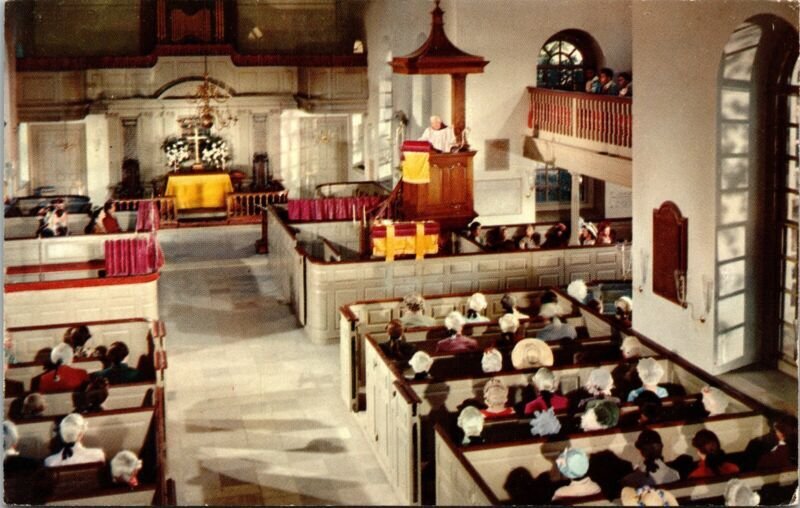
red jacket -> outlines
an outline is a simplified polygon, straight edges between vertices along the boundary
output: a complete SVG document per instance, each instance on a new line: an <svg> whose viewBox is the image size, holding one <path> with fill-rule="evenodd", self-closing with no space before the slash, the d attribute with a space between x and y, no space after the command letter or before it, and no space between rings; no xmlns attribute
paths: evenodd
<svg viewBox="0 0 800 508"><path fill-rule="evenodd" d="M457 336L443 339L437 342L436 348L436 352L461 353L459 352L478 351L478 342L471 338L460 335Z"/></svg>
<svg viewBox="0 0 800 508"><path fill-rule="evenodd" d="M524 414L529 415L534 414L535 411L546 411L547 408L543 398L540 396L527 404L524 409ZM551 405L555 412L566 410L568 406L568 399L565 397L557 394L553 394L550 401Z"/></svg>
<svg viewBox="0 0 800 508"><path fill-rule="evenodd" d="M68 366L60 366L57 370L49 371L41 375L38 379L38 391L41 393L47 393L65 391L72 391L81 387L89 378L88 373L83 369L75 368ZM58 373L59 381L55 382L55 376L56 372Z"/></svg>
<svg viewBox="0 0 800 508"><path fill-rule="evenodd" d="M724 462L719 468L719 473L715 473L712 469L706 466L705 461L701 460L698 466L694 471L690 473L689 478L699 478L712 477L718 474L724 475L738 473L740 469L735 464L728 462Z"/></svg>

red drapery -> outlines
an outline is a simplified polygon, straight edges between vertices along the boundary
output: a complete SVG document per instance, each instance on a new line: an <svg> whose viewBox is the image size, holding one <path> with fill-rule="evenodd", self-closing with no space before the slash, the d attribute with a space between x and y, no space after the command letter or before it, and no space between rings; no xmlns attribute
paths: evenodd
<svg viewBox="0 0 800 508"><path fill-rule="evenodd" d="M153 234L126 239L108 240L104 243L105 264L106 276L111 277L149 274L158 271L164 263L163 252Z"/></svg>
<svg viewBox="0 0 800 508"><path fill-rule="evenodd" d="M386 198L379 196L365 196L359 197L325 198L288 200L288 207L289 220L296 221L352 220L354 218L361 220L364 211L368 211L382 202Z"/></svg>
<svg viewBox="0 0 800 508"><path fill-rule="evenodd" d="M160 217L158 209L152 201L140 201L138 207L136 225L136 231L151 231L159 229L160 225Z"/></svg>

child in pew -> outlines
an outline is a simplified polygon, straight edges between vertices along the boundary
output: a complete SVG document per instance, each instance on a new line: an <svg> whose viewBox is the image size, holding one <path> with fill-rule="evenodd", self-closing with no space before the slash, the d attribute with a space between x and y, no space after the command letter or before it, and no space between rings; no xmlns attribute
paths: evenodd
<svg viewBox="0 0 800 508"><path fill-rule="evenodd" d="M524 415L531 415L536 411L545 411L552 408L556 411L565 411L568 407L568 399L556 392L558 388L558 381L554 374L547 367L542 367L532 376L531 380L538 397L524 406Z"/></svg>
<svg viewBox="0 0 800 508"><path fill-rule="evenodd" d="M663 456L663 443L659 433L651 429L645 429L639 435L634 445L643 458L643 463L636 467L635 472L623 478L622 484L628 486L638 488L644 486L646 483L640 483L642 472L650 480L652 481L652 485L659 485L674 482L680 480L680 476L678 472L664 463Z"/></svg>
<svg viewBox="0 0 800 508"><path fill-rule="evenodd" d="M477 340L461 335L466 322L466 320L460 312L452 311L445 319L445 325L448 330L448 337L437 342L436 348L436 352L443 352L456 353L470 351L476 351L479 349Z"/></svg>
<svg viewBox="0 0 800 508"><path fill-rule="evenodd" d="M105 356L109 366L100 371L94 373L92 377L102 377L108 379L109 383L113 385L115 384L130 383L140 381L142 377L140 371L128 366L126 362L130 351L124 342L117 341L110 345Z"/></svg>
<svg viewBox="0 0 800 508"><path fill-rule="evenodd" d="M57 453L47 457L44 462L45 467L53 467L98 462L105 462L105 455L102 449L96 448L85 448L81 442L88 427L86 420L80 414L72 413L63 418L58 427L58 434L64 447Z"/></svg>
<svg viewBox="0 0 800 508"><path fill-rule="evenodd" d="M640 359L637 365L637 371L642 382L643 386L632 391L628 394L627 401L632 403L640 393L646 390L656 393L660 398L664 398L668 396L668 392L665 388L658 385L664 374L664 368L654 359L649 357Z"/></svg>
<svg viewBox="0 0 800 508"><path fill-rule="evenodd" d="M699 459L699 463L695 469L689 474L689 478L702 478L720 475L738 473L740 468L731 462L726 461L726 455L722 448L719 440L715 433L706 429L699 430L692 440L692 445L695 449Z"/></svg>
<svg viewBox="0 0 800 508"><path fill-rule="evenodd" d="M124 450L117 453L110 463L111 478L114 483L127 485L131 487L138 487L138 474L142 467L143 463L136 454L128 450Z"/></svg>
<svg viewBox="0 0 800 508"><path fill-rule="evenodd" d="M560 307L557 303L548 303L543 305L540 310L539 315L547 325L537 332L536 336L540 339L549 342L564 339L577 339L577 331L574 326L568 323L563 323L559 317L562 313Z"/></svg>
<svg viewBox="0 0 800 508"><path fill-rule="evenodd" d="M587 475L589 468L589 459L586 453L581 449L576 449L566 448L555 461L560 473L570 480L569 484L557 489L554 494L552 500L556 501L560 499L595 495L601 492L600 486L596 483Z"/></svg>
<svg viewBox="0 0 800 508"><path fill-rule="evenodd" d="M417 350L414 346L406 342L404 335L404 330L402 322L396 318L387 323L386 330L389 340L378 345L386 356L397 363L399 367L404 368L408 367L408 362Z"/></svg>
<svg viewBox="0 0 800 508"><path fill-rule="evenodd" d="M61 343L54 347L50 355L50 363L46 372L36 377L32 381L32 388L41 393L50 393L62 391L72 391L77 389L89 380L89 376L86 370L69 366L73 363L74 353L72 347L65 343Z"/></svg>
<svg viewBox="0 0 800 508"><path fill-rule="evenodd" d="M414 293L406 295L403 299L403 303L406 310L401 319L402 324L405 328L418 327L428 327L433 326L437 323L433 317L424 315L424 310L425 300L421 295Z"/></svg>

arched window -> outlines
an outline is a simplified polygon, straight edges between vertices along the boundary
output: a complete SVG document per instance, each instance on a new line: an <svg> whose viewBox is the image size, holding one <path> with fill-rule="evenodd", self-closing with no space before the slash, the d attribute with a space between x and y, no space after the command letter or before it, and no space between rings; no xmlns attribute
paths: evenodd
<svg viewBox="0 0 800 508"><path fill-rule="evenodd" d="M785 20L772 16L757 16L740 25L731 35L724 49L719 73L717 198L715 363L719 370L729 370L756 362L772 367L796 363L798 219L796 210L797 192L797 121L789 110L797 96L797 85L791 82L792 69L798 57L797 33Z"/></svg>
<svg viewBox="0 0 800 508"><path fill-rule="evenodd" d="M566 30L556 34L549 39L540 50L537 61L537 86L544 88L577 91L584 90L585 69L596 69L600 55L599 48L593 38L586 33L579 30Z"/></svg>

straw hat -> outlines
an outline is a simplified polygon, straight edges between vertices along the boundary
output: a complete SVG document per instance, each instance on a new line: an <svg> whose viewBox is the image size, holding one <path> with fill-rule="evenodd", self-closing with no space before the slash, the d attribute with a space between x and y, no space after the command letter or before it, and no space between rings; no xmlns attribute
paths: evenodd
<svg viewBox="0 0 800 508"><path fill-rule="evenodd" d="M623 506L679 506L676 498L669 492L665 490L653 488L648 486L644 486L637 489L630 487L623 488L621 494L621 502Z"/></svg>
<svg viewBox="0 0 800 508"><path fill-rule="evenodd" d="M539 339L523 339L517 343L512 351L512 365L517 369L546 366L552 366L554 361L553 353L549 346L543 341Z"/></svg>

